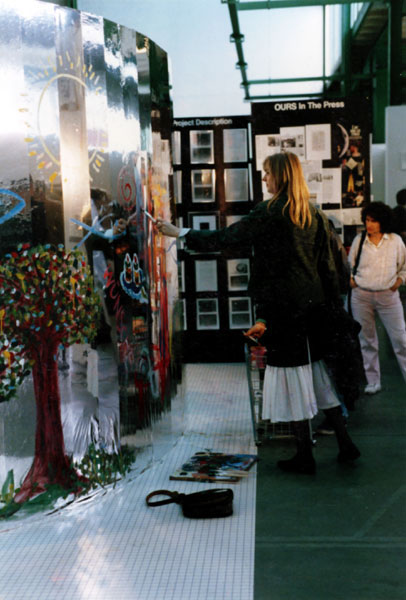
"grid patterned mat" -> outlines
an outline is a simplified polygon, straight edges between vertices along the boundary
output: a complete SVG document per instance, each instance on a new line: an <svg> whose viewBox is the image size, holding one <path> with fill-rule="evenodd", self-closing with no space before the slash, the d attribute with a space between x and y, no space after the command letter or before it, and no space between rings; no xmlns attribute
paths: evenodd
<svg viewBox="0 0 406 600"><path fill-rule="evenodd" d="M184 434L164 457L142 473L119 483L114 489L100 491L85 501L77 502L53 514L18 523L0 523L0 600L253 600L256 469L254 465L247 477L236 484L212 484L169 480L169 475L196 452L208 449L230 453L257 454L252 435L245 366L238 364L215 364L211 365L186 365L186 426ZM144 497L151 491L164 488L189 494L209 487L232 487L234 494L234 515L225 519L191 520L183 517L180 507L174 504L156 508L147 508Z"/></svg>

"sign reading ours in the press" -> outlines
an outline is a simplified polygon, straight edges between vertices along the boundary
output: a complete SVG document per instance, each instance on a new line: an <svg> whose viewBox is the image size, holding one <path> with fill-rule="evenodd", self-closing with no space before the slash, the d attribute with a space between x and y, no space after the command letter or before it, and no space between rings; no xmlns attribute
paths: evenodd
<svg viewBox="0 0 406 600"><path fill-rule="evenodd" d="M261 175L264 159L268 156L280 152L293 152L299 157L310 192L311 201L322 208L343 236L345 245L349 245L361 225L361 211L363 206L370 201L370 153L369 142L371 130L370 106L367 99L343 98L345 99L310 99L252 104L252 127L255 151L255 162L257 173L255 180L255 196L266 197L266 190L261 184Z"/></svg>

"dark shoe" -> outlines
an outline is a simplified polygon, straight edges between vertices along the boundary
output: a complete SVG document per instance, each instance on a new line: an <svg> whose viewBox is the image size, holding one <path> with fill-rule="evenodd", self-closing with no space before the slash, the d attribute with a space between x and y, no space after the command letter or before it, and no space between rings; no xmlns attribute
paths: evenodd
<svg viewBox="0 0 406 600"><path fill-rule="evenodd" d="M351 443L340 451L337 457L337 461L340 463L350 462L355 460L359 458L361 454L357 447L356 448L355 444Z"/></svg>
<svg viewBox="0 0 406 600"><path fill-rule="evenodd" d="M315 461L313 457L307 457L305 458L296 454L293 458L285 460L279 460L276 465L282 470L286 472L305 474L311 475L316 473L316 465Z"/></svg>

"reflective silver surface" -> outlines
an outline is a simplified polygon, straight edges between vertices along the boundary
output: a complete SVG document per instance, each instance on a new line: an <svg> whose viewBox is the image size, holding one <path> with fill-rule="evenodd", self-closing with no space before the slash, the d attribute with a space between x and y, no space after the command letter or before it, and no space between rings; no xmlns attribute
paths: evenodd
<svg viewBox="0 0 406 600"><path fill-rule="evenodd" d="M70 249L79 246L91 264L103 307L103 325L95 343L72 346L59 357L59 378L66 451L78 460L93 440L110 453L126 442L141 451L137 460L141 466L160 456L183 430L181 371L177 334L180 324L177 303L177 249L169 242L159 238L145 212L170 218L169 185L171 170L170 136L171 106L167 57L164 51L146 37L120 25L89 14L40 2L20 3L3 1L0 13L0 66L3 78L0 149L0 217L0 256L23 242L63 244ZM33 385L29 377L9 403L0 403L0 486L11 468L19 479L28 469L33 450L35 411ZM82 242L87 232L71 219L96 227L103 234L118 218L132 217L126 236L111 243L95 235ZM7 191L19 194L26 206L11 218L6 217L17 201ZM176 394L176 419L171 409Z"/></svg>

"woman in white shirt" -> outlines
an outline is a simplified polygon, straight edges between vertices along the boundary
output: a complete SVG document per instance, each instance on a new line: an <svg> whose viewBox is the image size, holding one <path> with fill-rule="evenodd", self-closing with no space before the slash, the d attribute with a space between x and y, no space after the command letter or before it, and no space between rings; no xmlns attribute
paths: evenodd
<svg viewBox="0 0 406 600"><path fill-rule="evenodd" d="M379 347L374 314L378 314L389 336L403 376L406 382L406 335L404 314L398 291L399 286L406 282L406 248L400 236L392 232L392 211L390 207L381 202L373 202L363 208L361 215L367 233L362 248L358 268L350 283L352 289L351 305L354 318L361 324L360 341L367 383L364 393L373 394L381 391L380 369L378 351ZM349 257L351 269L354 265L361 240L361 233L355 237L350 250Z"/></svg>

